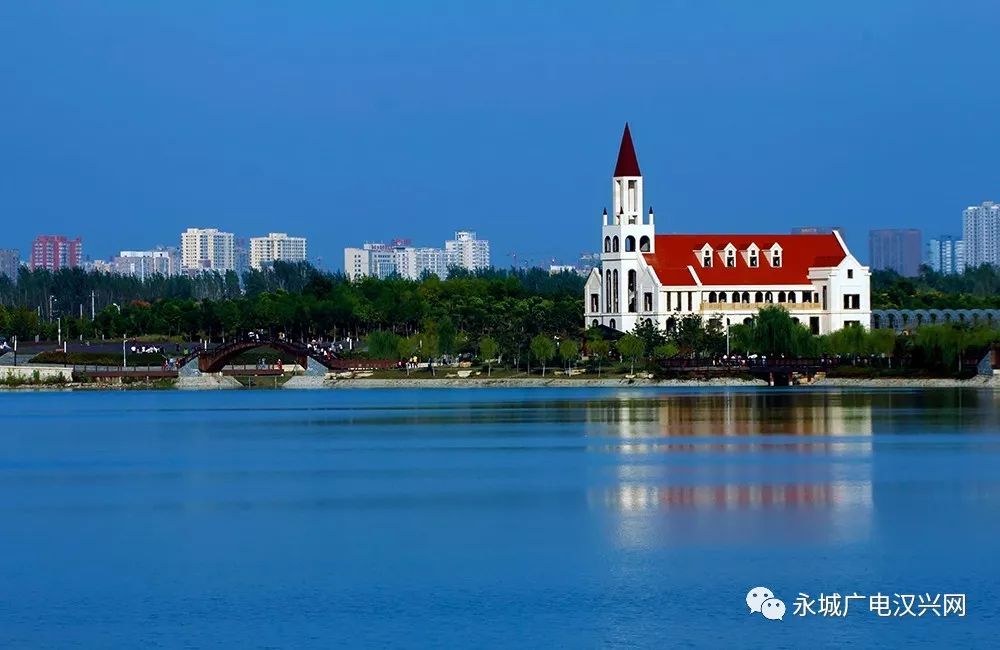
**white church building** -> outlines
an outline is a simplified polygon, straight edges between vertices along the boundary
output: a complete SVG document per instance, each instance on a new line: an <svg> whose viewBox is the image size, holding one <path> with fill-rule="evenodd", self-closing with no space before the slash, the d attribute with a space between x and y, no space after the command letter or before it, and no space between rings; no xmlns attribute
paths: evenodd
<svg viewBox="0 0 1000 650"><path fill-rule="evenodd" d="M655 234L653 209L644 210L643 181L628 125L626 124L612 181L612 212L603 212L601 262L590 274L585 286L585 317L587 327L603 325L619 331L631 331L640 321L650 321L664 329L681 317L695 313L705 319L718 318L723 327L749 322L763 306L779 305L787 309L793 318L816 334L825 334L849 326L869 327L871 318L870 293L870 271L851 254L838 231L828 234Z"/></svg>

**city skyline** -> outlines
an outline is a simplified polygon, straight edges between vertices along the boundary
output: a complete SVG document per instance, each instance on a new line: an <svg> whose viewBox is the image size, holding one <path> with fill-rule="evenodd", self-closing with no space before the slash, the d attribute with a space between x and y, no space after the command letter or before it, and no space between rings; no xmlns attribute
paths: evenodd
<svg viewBox="0 0 1000 650"><path fill-rule="evenodd" d="M611 11L595 2L575 3L571 18L545 5L402 6L388 14L375 7L239 7L135 6L117 2L52 10L36 3L7 3L0 10L0 52L9 63L0 68L7 118L0 128L6 151L0 212L8 226L2 246L24 248L42 223L49 232L83 233L93 257L173 241L164 237L196 220L230 232L286 230L309 236L316 256L335 261L342 247L366 239L386 239L413 228L439 231L456 224L490 234L498 262L509 253L571 260L591 248L584 224L608 202L598 188L625 120L650 150L643 171L661 180L647 191L665 232L736 231L746 223L773 233L802 222L843 224L851 249L863 252L868 227L912 227L934 233L942 216L998 194L993 153L1000 131L991 111L1000 89L989 82L1000 7L978 3L947 7L897 1L878 4L715 8L698 4L640 4ZM630 33L629 47L601 47L593 34ZM612 80L635 96L627 104L605 90ZM151 242L134 242L137 229L164 228ZM942 97L978 97L960 112ZM917 210L898 211L900 196Z"/></svg>

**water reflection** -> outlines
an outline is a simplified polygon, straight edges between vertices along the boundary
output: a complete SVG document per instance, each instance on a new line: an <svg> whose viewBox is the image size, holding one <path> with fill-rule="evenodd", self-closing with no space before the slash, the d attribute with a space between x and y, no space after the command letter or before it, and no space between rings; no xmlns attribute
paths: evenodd
<svg viewBox="0 0 1000 650"><path fill-rule="evenodd" d="M586 433L592 450L611 460L597 470L599 477L589 495L591 509L605 511L614 519L612 529L620 544L643 546L678 540L718 542L725 539L773 538L775 522L768 512L797 511L799 515L782 518L785 538L818 535L828 539L856 539L870 534L872 509L872 433L877 396L862 393L736 392L673 394L641 399L626 397L592 403L587 411Z"/></svg>

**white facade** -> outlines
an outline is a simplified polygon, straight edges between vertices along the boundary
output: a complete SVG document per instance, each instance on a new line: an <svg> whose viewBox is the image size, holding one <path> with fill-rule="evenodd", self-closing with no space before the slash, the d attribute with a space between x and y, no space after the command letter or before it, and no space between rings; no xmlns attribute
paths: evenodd
<svg viewBox="0 0 1000 650"><path fill-rule="evenodd" d="M362 248L344 248L344 272L352 281L362 276L385 278L396 276L416 280L427 274L433 274L443 279L447 277L450 267L459 267L470 270L489 268L489 241L477 239L474 232L458 231L455 239L445 242L445 248L419 247L411 246L408 241L399 241L388 244L382 243L365 243Z"/></svg>
<svg viewBox="0 0 1000 650"><path fill-rule="evenodd" d="M114 273L136 277L143 280L155 275L172 276L181 273L181 261L180 254L175 248L140 251L120 251L119 255L111 259L111 266Z"/></svg>
<svg viewBox="0 0 1000 650"><path fill-rule="evenodd" d="M1000 205L987 201L978 206L970 206L963 211L963 236L966 267L975 267L985 264L996 265L1000 264Z"/></svg>
<svg viewBox="0 0 1000 650"><path fill-rule="evenodd" d="M197 272L209 270L222 272L236 270L234 233L222 232L216 229L208 229L188 228L181 236L181 262L182 270L188 272Z"/></svg>
<svg viewBox="0 0 1000 650"><path fill-rule="evenodd" d="M788 235L655 235L653 208L644 213L643 183L627 126L612 186L612 215L605 210L601 222L602 252L600 266L592 270L585 286L585 318L587 327L602 325L621 331L630 331L641 321L649 321L665 329L682 316L694 314L704 318L717 318L724 328L751 320L763 306L780 305L788 310L793 318L819 335L849 326L869 327L871 318L869 269L852 256L839 233Z"/></svg>
<svg viewBox="0 0 1000 650"><path fill-rule="evenodd" d="M482 240L478 239L475 232L469 231L459 231L455 233L455 239L446 241L445 246L446 259L448 266L456 266L470 270L485 269L490 267L490 253L488 240Z"/></svg>
<svg viewBox="0 0 1000 650"><path fill-rule="evenodd" d="M270 233L265 237L255 237L250 239L249 262L250 268L258 270L267 265L276 261L293 262L304 262L307 258L307 243L305 237L291 237L284 233Z"/></svg>

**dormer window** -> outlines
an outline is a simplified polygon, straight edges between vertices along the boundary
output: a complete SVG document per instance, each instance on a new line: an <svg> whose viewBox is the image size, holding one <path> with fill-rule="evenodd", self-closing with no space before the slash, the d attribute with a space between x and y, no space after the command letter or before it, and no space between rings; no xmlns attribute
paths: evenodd
<svg viewBox="0 0 1000 650"><path fill-rule="evenodd" d="M770 249L770 262L772 267L777 268L781 267L782 263L782 249L778 243L774 243Z"/></svg>
<svg viewBox="0 0 1000 650"><path fill-rule="evenodd" d="M726 250L726 266L729 268L735 268L736 264L735 251L731 250Z"/></svg>
<svg viewBox="0 0 1000 650"><path fill-rule="evenodd" d="M752 268L758 268L758 254L756 250L751 250L748 254L748 266Z"/></svg>
<svg viewBox="0 0 1000 650"><path fill-rule="evenodd" d="M703 268L708 268L712 267L712 249L707 243L701 250L701 260Z"/></svg>

